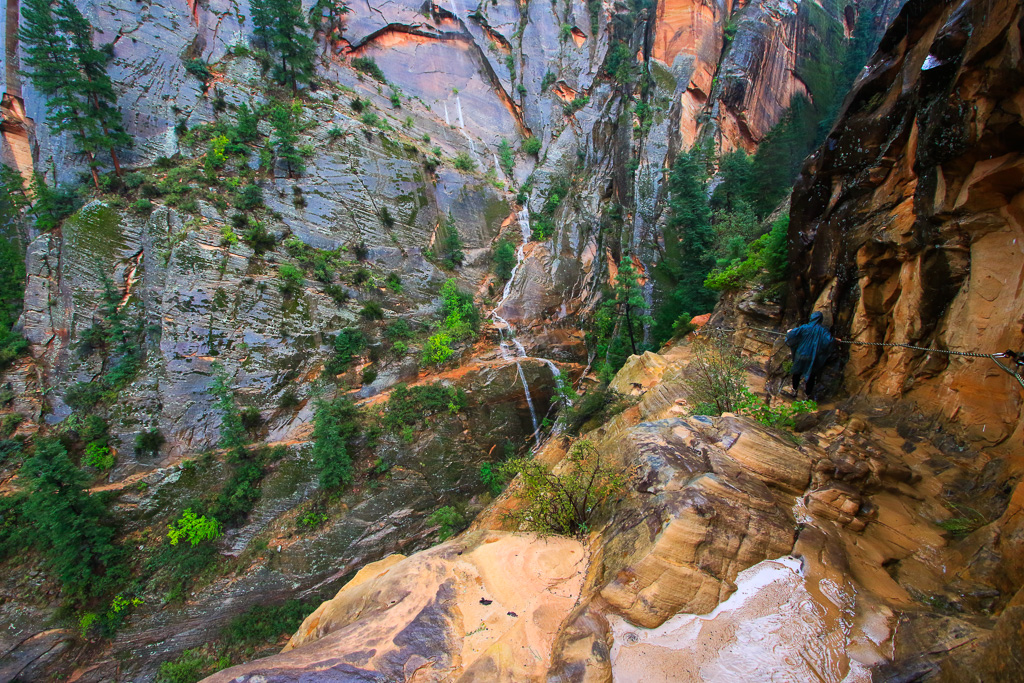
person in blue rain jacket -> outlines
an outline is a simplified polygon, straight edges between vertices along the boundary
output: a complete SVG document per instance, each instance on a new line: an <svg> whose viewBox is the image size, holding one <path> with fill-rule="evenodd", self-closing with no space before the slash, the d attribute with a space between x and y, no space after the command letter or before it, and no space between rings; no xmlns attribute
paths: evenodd
<svg viewBox="0 0 1024 683"><path fill-rule="evenodd" d="M800 380L805 379L805 393L810 396L821 371L827 360L835 340L822 323L823 319L822 313L816 312L811 315L808 323L790 330L786 336L786 343L793 352L792 373L792 382L794 394L798 391Z"/></svg>

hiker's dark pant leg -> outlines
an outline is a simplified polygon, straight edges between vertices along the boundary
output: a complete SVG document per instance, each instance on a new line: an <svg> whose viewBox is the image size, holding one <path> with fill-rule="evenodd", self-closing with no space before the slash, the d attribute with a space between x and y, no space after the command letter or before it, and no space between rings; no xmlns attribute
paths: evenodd
<svg viewBox="0 0 1024 683"><path fill-rule="evenodd" d="M814 371L812 371L807 380L805 388L805 391L809 399L811 396L817 379L818 373Z"/></svg>
<svg viewBox="0 0 1024 683"><path fill-rule="evenodd" d="M793 390L795 393L798 389L798 387L800 380L800 375L795 373L792 376L792 384Z"/></svg>

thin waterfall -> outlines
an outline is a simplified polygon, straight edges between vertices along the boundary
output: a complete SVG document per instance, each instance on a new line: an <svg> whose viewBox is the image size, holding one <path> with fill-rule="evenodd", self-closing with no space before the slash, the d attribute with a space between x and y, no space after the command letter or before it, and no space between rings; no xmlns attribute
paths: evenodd
<svg viewBox="0 0 1024 683"><path fill-rule="evenodd" d="M516 338L513 326L497 312L510 296L513 282L520 267L525 259L524 248L530 237L529 212L525 206L517 215L518 220L523 238L523 242L516 250L516 262L504 287L502 297L496 307L491 311L491 317L499 327L499 351L504 359L515 361L519 377L523 385L525 397L529 408L533 430L534 443L539 439L539 425L537 421L535 410L525 374L519 361L527 356L525 349L520 341ZM551 367L557 386L561 387L560 372L556 366L549 360L541 359Z"/></svg>
<svg viewBox="0 0 1024 683"><path fill-rule="evenodd" d="M443 101L444 110L444 114L445 118L446 126L450 126L449 111L448 113L447 103Z"/></svg>
<svg viewBox="0 0 1024 683"><path fill-rule="evenodd" d="M529 408L533 429L534 442L537 442L539 432L539 428L534 407L525 374L520 363L516 362L518 373L523 385L525 397Z"/></svg>
<svg viewBox="0 0 1024 683"><path fill-rule="evenodd" d="M458 120L460 128L465 128L465 127L461 103L459 96L456 93L456 104Z"/></svg>

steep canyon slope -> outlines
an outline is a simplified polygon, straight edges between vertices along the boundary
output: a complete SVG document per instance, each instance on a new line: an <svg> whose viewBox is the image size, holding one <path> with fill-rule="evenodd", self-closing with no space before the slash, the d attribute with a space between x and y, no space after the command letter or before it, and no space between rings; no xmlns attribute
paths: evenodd
<svg viewBox="0 0 1024 683"><path fill-rule="evenodd" d="M629 491L580 544L508 533L501 512L516 506L515 485L461 537L423 553L370 565L306 620L282 654L216 674L214 682L251 676L286 682L315 674L357 680L419 676L426 680L765 680L777 673L800 681L1020 681L1024 618L1021 565L1021 387L987 358L932 359L924 352L855 346L845 363L847 397L803 424L798 445L743 418L689 418L685 382L692 357L686 343L630 360L612 384L640 402L586 435L607 459L631 472ZM1024 16L1018 2L967 2L949 7L911 0L884 40L823 148L807 164L793 200L794 277L786 315L794 320L817 308L833 316L844 339L992 352L1021 345L1018 238L1021 39ZM725 300L714 318L764 326L778 320L746 297ZM754 330L736 335L757 369L768 363L780 344ZM560 470L566 442L553 438L537 456ZM760 390L764 375L748 378Z"/></svg>
<svg viewBox="0 0 1024 683"><path fill-rule="evenodd" d="M423 646L447 654L438 675L600 677L633 652L614 648L681 613L707 613L728 596L741 570L794 552L801 500L830 525L829 554L871 525L871 507L862 500L900 482L906 463L884 447L859 441L843 476L818 474L824 451L856 439L842 416L824 419L820 444L795 449L749 421L683 419L683 391L672 374L685 368L685 351L670 356L671 373L623 422L604 429L602 452L640 470L640 482L609 527L587 542L526 539L485 520L474 534L418 554L437 538L433 509L463 503L474 513L488 500L478 471L506 448L522 453L555 407L561 375L576 380L590 362L584 332L615 263L631 251L644 271L659 259L670 162L683 149L756 150L798 95L815 97L814 66L865 17L879 34L901 9L895 0L661 0L655 3L352 3L339 31L318 40L317 86L301 97L305 172L296 175L281 161L265 163L256 147L228 161L216 184L197 175L209 141L203 134L250 108L292 95L268 85L251 40L248 2L81 2L100 42L113 45L110 69L133 146L123 160L146 179L127 200L116 191L99 192L55 231L23 231L28 277L20 325L31 351L3 373L14 396L2 410L24 416L16 435L56 433L79 417L71 387L101 383L110 367L82 341L102 315L107 277L120 308L138 326L142 360L138 374L101 408L117 458L110 472L94 472L93 494L109 496L125 542L140 550L133 572L144 575L170 524L191 503L233 481L238 466L219 447L223 410L214 390L218 363L241 408L255 409L254 440L286 448L266 466L252 510L217 545L218 566L173 596L165 584L141 584L139 605L112 638L82 638L73 618L57 613L59 589L34 557L7 560L0 611L13 625L0 641L4 677L151 680L162 662L218 637L227 622L259 605L300 597L315 603L339 589L382 610L397 632L423 619L442 633L414 628L374 654L349 652L366 634L338 598L330 627L303 626L293 646L331 633L340 644L318 647L347 666L393 676L425 665ZM952 34L935 52L946 77L956 49L988 61L1002 44L1006 73L962 58L963 103L997 98L951 157L927 156L911 169L897 147L872 148L853 171L847 155L864 141L915 146L925 130L948 131L945 109L919 125L892 123L892 135L856 133L855 120L913 121L921 101L942 96L914 60L953 9L930 15L917 3L900 15L913 38L891 31L828 144L808 168L794 201L794 235L815 247L799 261L794 317L813 301L835 306L837 321L865 339L942 340L954 349L982 301L1005 300L993 279L962 290L967 234L1003 234L1019 199L998 203L1014 180L1013 38L995 30L983 45ZM971 374L913 358L852 355L850 388L865 395L890 396L898 389L925 408L941 404L951 419L982 425L984 445L1019 442L1019 399L995 371L981 387ZM322 492L310 452L313 414L328 379L366 410L389 405L399 386L437 383L466 392L466 404L355 442L357 483L340 495ZM25 173L32 167L52 182L77 182L84 166L66 137L50 134L43 99L19 71L18 2L7 3L3 159ZM423 368L417 359L438 316L440 286L453 276L488 317L475 343L463 343L444 370ZM271 248L232 232L236 188L250 181L261 189ZM536 591L483 606L463 590L477 580L499 592L515 582L519 548ZM901 561L944 545L931 526L911 549L886 536L863 563ZM358 326L371 345L338 375L324 369L336 356L335 334ZM887 243L845 227L871 225L889 209L922 235ZM491 252L501 238L522 246L522 260L505 291L491 268ZM888 657L873 624L862 624L863 658L841 654L843 672ZM932 489L925 501L885 500L875 505L936 521L946 513ZM454 269L435 256L450 217L463 243L464 263ZM374 600L409 580L417 584L401 618ZM933 273L954 305L933 311L941 297L914 290L913 273ZM906 581L929 595L943 595L930 563ZM386 334L395 319L415 329L404 356ZM841 615L819 626L833 635L857 609L838 597ZM926 184L942 185L948 207L921 202ZM304 270L298 292L280 286L285 265ZM135 449L137 437L156 429L166 441L155 450ZM861 472L874 449L884 452L877 481ZM904 606L911 591L882 591L886 610ZM1021 336L992 326L990 343L1011 347ZM373 58L387 82L352 67L356 58ZM312 663L300 646L286 665L298 676ZM978 241L980 263L1010 243ZM185 68L197 58L214 72L204 83ZM998 578L1000 610L1018 574ZM4 480L17 491L16 463L3 462ZM945 403L948 388L982 400ZM537 661L514 656L524 642L536 647ZM1002 487L1010 475L992 465L986 473ZM503 139L512 144L512 168L499 156ZM539 155L521 149L528 138L541 141ZM272 138L270 121L259 122L260 140ZM873 275L849 279L863 261ZM960 482L960 463L945 475ZM558 460L557 439L545 457Z"/></svg>

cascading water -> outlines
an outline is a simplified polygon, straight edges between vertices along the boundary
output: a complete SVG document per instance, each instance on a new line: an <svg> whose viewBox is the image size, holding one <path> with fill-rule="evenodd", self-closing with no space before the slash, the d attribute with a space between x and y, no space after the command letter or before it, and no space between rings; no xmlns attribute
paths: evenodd
<svg viewBox="0 0 1024 683"><path fill-rule="evenodd" d="M524 248L530 238L531 232L528 207L525 207L517 213L517 217L523 239L516 252L516 262L504 287L502 297L495 309L491 312L491 316L499 328L499 350L503 358L515 361L520 379L523 385L525 397L529 408L533 429L535 443L539 433L539 427L534 406L525 374L518 359L527 357L526 350L516 337L513 326L497 312L510 296L512 286L519 269L525 258ZM541 359L551 368L557 384L561 389L561 373L554 364L546 359ZM510 347L510 343L514 348L514 352Z"/></svg>
<svg viewBox="0 0 1024 683"><path fill-rule="evenodd" d="M475 155L476 153L475 145L472 139L466 130L464 122L463 113L461 105L461 101L458 94L455 94L456 110L460 133L465 137L470 147L471 152Z"/></svg>

